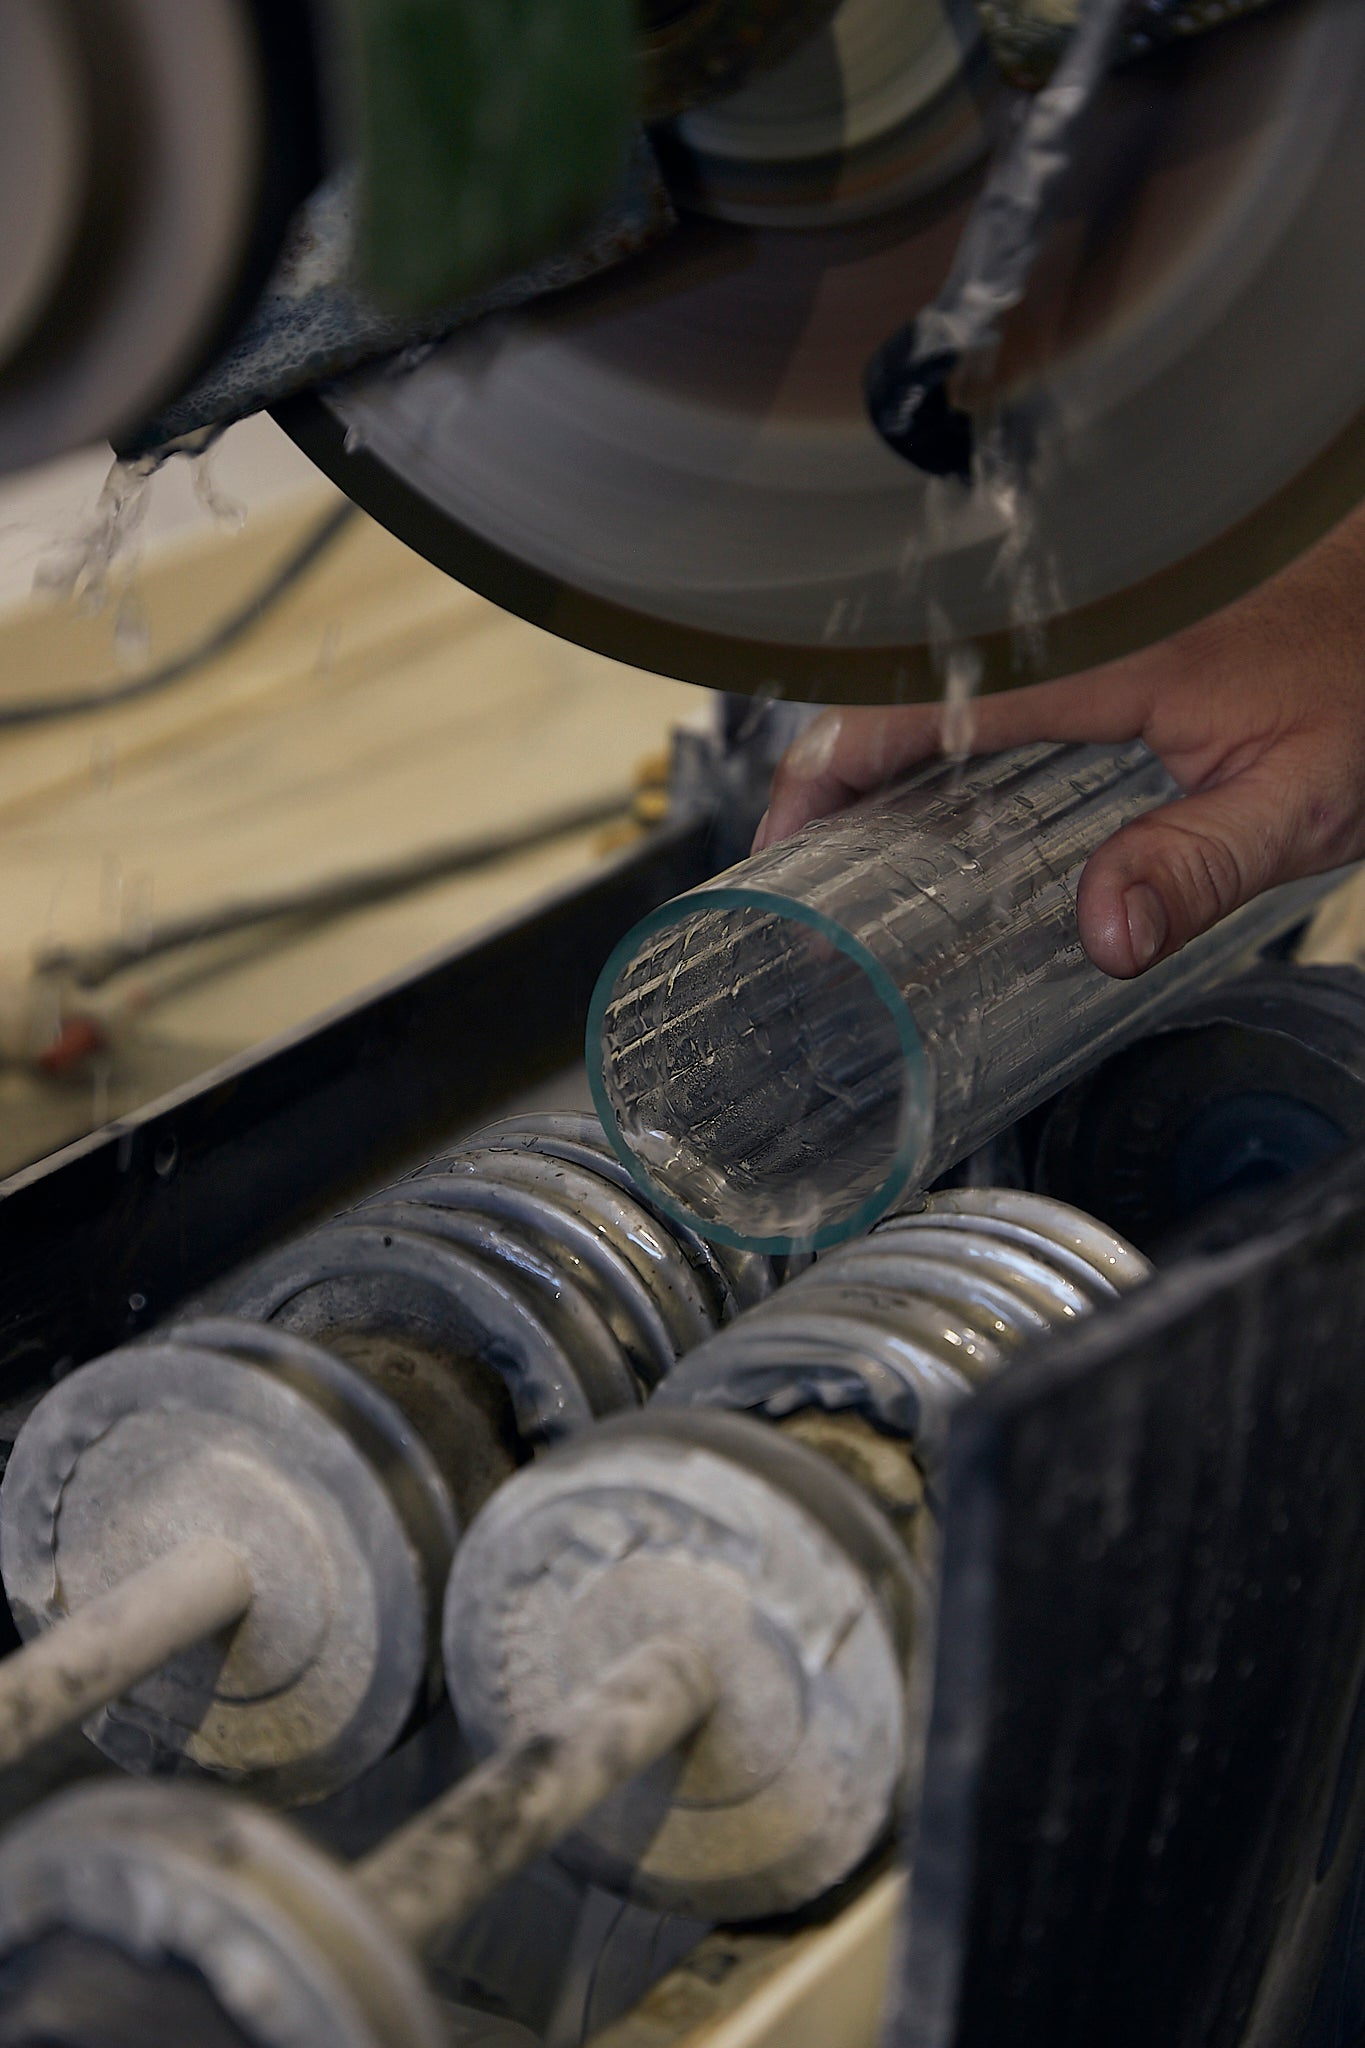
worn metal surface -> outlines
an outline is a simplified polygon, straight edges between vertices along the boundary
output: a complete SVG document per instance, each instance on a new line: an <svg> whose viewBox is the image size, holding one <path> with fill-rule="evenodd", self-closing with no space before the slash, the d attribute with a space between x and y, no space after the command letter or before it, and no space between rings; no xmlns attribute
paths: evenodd
<svg viewBox="0 0 1365 2048"><path fill-rule="evenodd" d="M628 1198L627 1216L638 1204L665 1232L679 1255L694 1269L721 1321L769 1296L785 1273L785 1265L763 1255L714 1244L662 1210L632 1178L611 1147L596 1116L587 1112L568 1114L546 1112L493 1125L478 1135L483 1144L501 1149L524 1149L587 1170L592 1177ZM427 1170L439 1169L443 1160L436 1158Z"/></svg>
<svg viewBox="0 0 1365 2048"><path fill-rule="evenodd" d="M1043 1198L1009 1187L967 1185L942 1189L909 1205L909 1214L922 1215L938 1229L964 1232L980 1243L999 1241L1039 1252L1081 1284L1093 1298L1104 1299L1148 1277L1148 1261L1110 1225L1063 1198ZM880 1229L883 1234L895 1229L899 1219L893 1215Z"/></svg>
<svg viewBox="0 0 1365 2048"><path fill-rule="evenodd" d="M785 1436L826 1458L842 1470L887 1519L914 1556L925 1568L933 1568L936 1546L928 1510L925 1476L907 1439L893 1436L855 1409L828 1411L803 1407L778 1424Z"/></svg>
<svg viewBox="0 0 1365 2048"><path fill-rule="evenodd" d="M455 1539L454 1516L436 1468L399 1413L340 1362L310 1347L210 1323L108 1356L64 1378L20 1431L0 1491L0 1526L6 1594L23 1635L50 1638L41 1656L80 1689L93 1740L119 1765L140 1772L212 1772L282 1806L319 1799L356 1777L394 1744L428 1685L440 1595ZM109 1660L103 1632L79 1621L92 1602L116 1596L149 1567L175 1572L168 1555L179 1557L184 1626L172 1629L170 1611L124 1615L126 1667ZM0 1692L27 1684L24 1651L0 1669ZM73 1641L62 1633L66 1615L77 1616ZM224 1590L223 1552L234 1565Z"/></svg>
<svg viewBox="0 0 1365 2048"><path fill-rule="evenodd" d="M513 1239L527 1236L565 1270L566 1284L576 1283L593 1298L645 1391L652 1389L683 1353L715 1331L722 1310L678 1247L645 1206L591 1172L538 1154L472 1146L464 1155L450 1155L438 1170L402 1184L392 1194L439 1209L473 1210L506 1226Z"/></svg>
<svg viewBox="0 0 1365 2048"><path fill-rule="evenodd" d="M1359 1148L1297 1189L1278 1190L1186 1247L1187 1257L1106 1314L1040 1345L956 1418L948 1461L938 1663L895 2048L971 2048L1008 2039L1133 2048L1299 2043L1365 1819L1358 1733L1365 1652L1365 1386L1358 1355L1365 1296L1365 1155Z"/></svg>
<svg viewBox="0 0 1365 2048"><path fill-rule="evenodd" d="M522 1737L515 1737L435 1803L394 1832L354 1873L360 1891L407 1945L420 1949L458 1924L503 1881L559 1842L607 1798L694 1735L718 1702L721 1686L702 1651L688 1641L662 1632L627 1653Z"/></svg>
<svg viewBox="0 0 1365 2048"><path fill-rule="evenodd" d="M0 1767L10 1768L51 1737L84 1721L177 1655L225 1631L242 1617L252 1602L253 1582L238 1552L213 1534L190 1537L64 1616L61 1627L36 1636L0 1664Z"/></svg>
<svg viewBox="0 0 1365 2048"><path fill-rule="evenodd" d="M749 1294L773 1291L778 1268L767 1258L739 1258L728 1271L691 1231L675 1228L634 1191L592 1118L541 1117L482 1130L314 1234L250 1266L230 1292L228 1304L240 1313L305 1333L373 1371L381 1352L395 1366L390 1389L401 1398L401 1354L428 1365L450 1400L465 1395L460 1463L470 1468L457 1490L466 1520L509 1469L532 1449L595 1417L636 1405L684 1355L735 1313L737 1287Z"/></svg>
<svg viewBox="0 0 1365 2048"><path fill-rule="evenodd" d="M951 1418L973 1387L994 1374L1021 1342L1086 1316L1147 1276L1148 1266L1120 1237L1058 1202L1017 1191L964 1189L926 1197L917 1210L895 1216L868 1237L837 1248L771 1300L691 1353L655 1396L656 1408L732 1408L780 1419L808 1410L858 1410L893 1435L913 1443L917 1458L931 1470L941 1456Z"/></svg>
<svg viewBox="0 0 1365 2048"><path fill-rule="evenodd" d="M12 1830L0 1845L0 1955L11 1957L57 1928L102 1941L154 1968L174 1959L195 1969L227 2016L256 2048L449 2048L443 2020L410 1955L359 1897L344 1871L289 1828L249 1805L203 1789L115 1781L66 1793ZM174 2014L175 1972L149 1980L143 2039L166 2039L157 2024ZM158 1981L170 2007L158 2009Z"/></svg>
<svg viewBox="0 0 1365 2048"><path fill-rule="evenodd" d="M516 1265L498 1262L487 1227L456 1214L394 1203L375 1214L361 1210L253 1265L231 1293L235 1313L274 1321L325 1344L338 1332L376 1329L424 1336L450 1358L477 1361L497 1373L507 1387L518 1437L526 1445L542 1444L600 1415L638 1404L641 1392L607 1326L588 1299L567 1292L550 1260L527 1242Z"/></svg>
<svg viewBox="0 0 1365 2048"><path fill-rule="evenodd" d="M480 1753L532 1733L595 1673L643 1636L661 1630L696 1644L721 1683L720 1703L680 1766L661 1766L603 1805L562 1853L590 1875L649 1904L709 1919L763 1916L807 1903L847 1875L887 1829L911 1748L904 1686L919 1590L899 1539L842 1474L801 1446L735 1415L681 1413L621 1418L560 1448L502 1488L464 1542L449 1586L445 1622L447 1675L463 1728Z"/></svg>
<svg viewBox="0 0 1365 2048"><path fill-rule="evenodd" d="M689 822L665 830L595 876L390 981L322 1020L274 1041L0 1184L0 1395L27 1393L53 1366L92 1357L167 1314L177 1303L261 1246L410 1159L418 1149L578 1057L593 978L611 946L635 917L706 873L707 825Z"/></svg>

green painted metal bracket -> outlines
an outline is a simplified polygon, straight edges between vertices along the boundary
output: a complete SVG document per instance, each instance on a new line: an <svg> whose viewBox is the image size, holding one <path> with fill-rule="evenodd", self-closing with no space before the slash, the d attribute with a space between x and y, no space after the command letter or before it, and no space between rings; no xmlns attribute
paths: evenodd
<svg viewBox="0 0 1365 2048"><path fill-rule="evenodd" d="M623 173L633 128L632 12L628 0L344 0L353 44L352 91L361 169L361 207L356 259L358 287L380 303L405 314L429 311L545 255L583 228L610 197Z"/></svg>

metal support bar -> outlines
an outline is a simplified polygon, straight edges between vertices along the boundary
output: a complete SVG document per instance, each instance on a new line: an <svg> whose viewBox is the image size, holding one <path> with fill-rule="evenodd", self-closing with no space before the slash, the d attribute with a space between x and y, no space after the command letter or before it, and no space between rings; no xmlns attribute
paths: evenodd
<svg viewBox="0 0 1365 2048"><path fill-rule="evenodd" d="M600 1682L576 1694L537 1732L497 1753L382 1844L355 1870L359 1888L412 1948L419 1948L459 1923L503 1882L567 1834L611 1793L697 1730L716 1704L719 1688L704 1656L684 1640L659 1636L645 1643L611 1668Z"/></svg>
<svg viewBox="0 0 1365 2048"><path fill-rule="evenodd" d="M190 1539L0 1661L0 1769L17 1764L49 1738L84 1721L172 1658L241 1618L251 1603L253 1588L249 1573L235 1551L213 1535Z"/></svg>

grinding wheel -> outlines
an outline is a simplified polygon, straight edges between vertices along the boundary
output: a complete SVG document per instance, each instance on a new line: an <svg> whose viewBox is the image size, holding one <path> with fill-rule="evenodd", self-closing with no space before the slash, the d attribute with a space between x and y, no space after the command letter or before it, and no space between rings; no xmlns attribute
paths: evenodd
<svg viewBox="0 0 1365 2048"><path fill-rule="evenodd" d="M404 375L376 375L284 409L283 423L350 496L449 573L538 624L616 657L699 683L835 701L938 696L935 644L947 630L980 643L988 689L1078 668L1153 640L1232 599L1295 555L1365 495L1365 11L1353 0L1297 0L1115 73L1098 102L1025 302L1005 325L995 395L1032 419L1038 451L1026 504L1008 467L976 492L920 475L882 446L862 411L862 371L872 352L930 299L943 279L980 180L967 166L990 139L1003 93L947 0L915 0L915 23L880 71L856 51L883 47L903 0L885 0L853 36L847 0L795 84L783 67L678 122L661 140L680 202L695 209L660 249L585 287L453 338Z"/></svg>
<svg viewBox="0 0 1365 2048"><path fill-rule="evenodd" d="M341 1362L281 1331L251 1331L218 1319L116 1352L70 1374L48 1393L18 1434L0 1492L0 1532L6 1592L22 1635L42 1635L199 1537L218 1539L242 1560L250 1601L231 1629L185 1648L105 1707L86 1730L105 1754L134 1773L201 1772L244 1783L263 1801L287 1806L327 1797L389 1751L434 1683L435 1615L457 1535L448 1497L435 1465L396 1408Z"/></svg>
<svg viewBox="0 0 1365 2048"><path fill-rule="evenodd" d="M445 1622L447 1677L462 1726L480 1752L536 1730L556 1706L649 1635L676 1636L700 1648L722 1685L721 1701L682 1757L669 1756L606 1800L559 1853L592 1876L660 1909L726 1920L802 1906L851 1873L894 1820L911 1742L905 1687L919 1593L909 1558L888 1525L851 1482L818 1455L743 1416L677 1412L607 1422L508 1482L466 1537L448 1588Z"/></svg>
<svg viewBox="0 0 1365 2048"><path fill-rule="evenodd" d="M448 1357L453 1367L499 1377L509 1394L517 1431L524 1444L538 1444L605 1413L638 1404L639 1388L609 1328L586 1297L564 1287L563 1276L537 1248L481 1219L400 1202L357 1211L255 1263L243 1276L230 1301L234 1314L276 1322L335 1348L344 1334L382 1331L426 1344Z"/></svg>
<svg viewBox="0 0 1365 2048"><path fill-rule="evenodd" d="M179 2012L176 1967L193 1971L238 2039L267 2048L446 2048L448 2036L416 1962L356 1896L342 1869L284 1825L249 1805L203 1789L106 1782L65 1793L11 1830L0 1850L0 1960L41 1950L57 1933L83 1938L140 1964L147 1975L144 2040L200 2038L159 2028Z"/></svg>
<svg viewBox="0 0 1365 2048"><path fill-rule="evenodd" d="M25 467L104 437L119 440L161 407L228 338L274 263L294 209L320 174L316 106L296 82L312 58L312 15L296 0L103 0L97 6L4 0L0 22L0 471Z"/></svg>

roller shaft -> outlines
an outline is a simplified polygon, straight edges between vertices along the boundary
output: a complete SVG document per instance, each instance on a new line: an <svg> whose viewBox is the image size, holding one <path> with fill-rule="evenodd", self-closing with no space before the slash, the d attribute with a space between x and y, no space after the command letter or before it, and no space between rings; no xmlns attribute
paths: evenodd
<svg viewBox="0 0 1365 2048"><path fill-rule="evenodd" d="M499 1751L427 1810L392 1835L355 1870L360 1889L410 1946L419 1949L465 1917L506 1879L567 1834L611 1793L695 1731L717 1703L718 1686L707 1660L686 1641L660 1636L648 1641L613 1666L599 1682L576 1694L532 1735Z"/></svg>
<svg viewBox="0 0 1365 2048"><path fill-rule="evenodd" d="M200 1536L188 1540L83 1607L0 1663L0 1768L12 1766L44 1742L112 1702L167 1661L241 1618L250 1604L254 1588L246 1568L234 1550L214 1536Z"/></svg>

